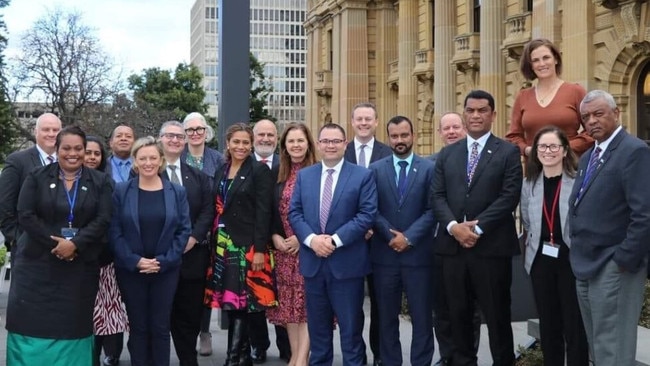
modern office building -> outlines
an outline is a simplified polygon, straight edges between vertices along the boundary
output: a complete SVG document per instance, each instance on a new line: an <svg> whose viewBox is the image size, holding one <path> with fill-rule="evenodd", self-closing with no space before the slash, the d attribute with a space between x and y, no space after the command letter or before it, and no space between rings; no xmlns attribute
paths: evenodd
<svg viewBox="0 0 650 366"><path fill-rule="evenodd" d="M558 45L563 55L563 80L580 84L588 90L603 89L614 95L621 112L621 120L628 132L650 141L650 2L635 0L332 0L308 0L306 27L309 47L308 62L307 120L313 130L325 121L348 122L351 107L358 102L370 100L378 105L380 121L384 121L397 114L408 116L414 121L418 136L418 152L426 154L443 147L435 129L440 117L446 111L461 111L464 97L470 89L481 88L492 93L496 100L497 121L491 130L502 137L508 129L512 104L519 90L529 85L519 73L519 61L524 45L533 38L544 37ZM377 128L379 140L385 140L385 128Z"/></svg>
<svg viewBox="0 0 650 366"><path fill-rule="evenodd" d="M307 4L305 0L250 0L250 50L264 66L264 73L273 88L267 103L269 114L276 118L280 124L294 121L305 122L306 64L306 37L303 25ZM217 117L218 97L217 93L218 43L218 0L196 0L191 11L191 62L203 71L205 78L206 102L210 107L210 115Z"/></svg>

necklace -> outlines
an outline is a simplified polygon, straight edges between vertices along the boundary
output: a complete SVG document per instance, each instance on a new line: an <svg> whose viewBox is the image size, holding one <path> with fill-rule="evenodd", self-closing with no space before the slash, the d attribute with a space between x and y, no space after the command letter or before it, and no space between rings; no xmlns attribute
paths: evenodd
<svg viewBox="0 0 650 366"><path fill-rule="evenodd" d="M82 170L83 169L80 169L76 172L75 172L73 176L66 175L64 171L61 169L59 169L59 177L63 180L68 182L72 182L80 178Z"/></svg>
<svg viewBox="0 0 650 366"><path fill-rule="evenodd" d="M559 83L555 81L552 88L546 93L542 96L540 98L540 92L539 85L536 86L535 89L538 102L544 104L546 100L546 98L553 94L556 89L561 85L561 80Z"/></svg>

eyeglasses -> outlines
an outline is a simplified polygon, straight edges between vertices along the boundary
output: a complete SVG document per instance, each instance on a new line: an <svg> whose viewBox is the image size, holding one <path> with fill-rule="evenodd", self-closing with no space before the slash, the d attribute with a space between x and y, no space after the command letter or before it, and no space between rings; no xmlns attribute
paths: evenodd
<svg viewBox="0 0 650 366"><path fill-rule="evenodd" d="M549 150L552 152L558 152L563 145L555 144L538 144L537 147L537 151L540 152L544 152L548 150Z"/></svg>
<svg viewBox="0 0 650 366"><path fill-rule="evenodd" d="M198 135L202 135L205 133L206 129L205 127L198 127L196 128L188 128L184 130L187 135L192 135L196 134Z"/></svg>
<svg viewBox="0 0 650 366"><path fill-rule="evenodd" d="M324 145L328 145L332 144L333 145L337 145L342 143L346 140L340 139L320 139L319 142L320 143Z"/></svg>
<svg viewBox="0 0 650 366"><path fill-rule="evenodd" d="M167 139L171 140L175 139L179 140L183 140L185 139L185 135L183 134L169 133L165 133L161 135Z"/></svg>

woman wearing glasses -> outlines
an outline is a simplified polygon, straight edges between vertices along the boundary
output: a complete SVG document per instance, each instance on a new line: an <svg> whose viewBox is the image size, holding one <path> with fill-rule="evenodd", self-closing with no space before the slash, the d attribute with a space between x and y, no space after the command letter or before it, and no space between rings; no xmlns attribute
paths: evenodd
<svg viewBox="0 0 650 366"><path fill-rule="evenodd" d="M566 353L567 366L588 365L588 352L586 336L577 300L575 280L569 261L570 240L568 226L569 197L573 186L577 163L577 157L570 147L569 140L562 130L552 125L542 129L535 135L526 168L526 176L522 187L521 202L522 222L528 234L525 246L525 268L531 277L534 295L540 321L541 346L544 357L544 365L563 365Z"/></svg>
<svg viewBox="0 0 650 366"><path fill-rule="evenodd" d="M183 122L183 127L187 137L187 144L181 156L181 160L193 167L200 169L209 176L213 178L218 167L223 163L224 159L223 154L214 149L207 147L206 143L211 141L214 137L214 130L207 123L204 116L197 112L194 112L187 115Z"/></svg>

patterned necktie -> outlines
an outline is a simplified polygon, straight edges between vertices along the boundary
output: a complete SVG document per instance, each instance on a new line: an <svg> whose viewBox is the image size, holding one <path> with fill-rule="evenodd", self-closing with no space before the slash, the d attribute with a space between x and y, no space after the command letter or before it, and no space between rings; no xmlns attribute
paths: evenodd
<svg viewBox="0 0 650 366"><path fill-rule="evenodd" d="M320 224L322 233L325 233L325 229L328 217L331 204L332 196L333 174L335 170L333 169L327 169L328 174L326 178L322 197L320 213Z"/></svg>
<svg viewBox="0 0 650 366"><path fill-rule="evenodd" d="M176 173L176 168L178 168L174 165L168 165L168 167L170 170L170 180L171 182L179 185L181 184L178 177Z"/></svg>
<svg viewBox="0 0 650 366"><path fill-rule="evenodd" d="M265 159L261 159L260 162L268 167L268 161L270 160L263 158Z"/></svg>
<svg viewBox="0 0 650 366"><path fill-rule="evenodd" d="M479 158L478 149L479 144L475 141L472 145L472 149L469 157L467 171L467 178L468 186L470 185L478 163Z"/></svg>
<svg viewBox="0 0 650 366"><path fill-rule="evenodd" d="M47 165L54 163L56 161L54 157L52 155L48 155L47 158L48 162Z"/></svg>
<svg viewBox="0 0 650 366"><path fill-rule="evenodd" d="M365 149L367 146L366 144L362 144L360 147L359 157L358 161L358 165L365 167L366 167L366 162Z"/></svg>
<svg viewBox="0 0 650 366"><path fill-rule="evenodd" d="M592 154L589 163L585 176L582 186L583 187L585 187L590 180L591 180L592 176L599 164L598 161L600 157L600 154L602 150L600 147L596 147L596 148Z"/></svg>
<svg viewBox="0 0 650 366"><path fill-rule="evenodd" d="M407 161L401 161L397 163L400 167L398 181L397 186L400 198L400 201L403 197L406 189L406 175L408 163Z"/></svg>

